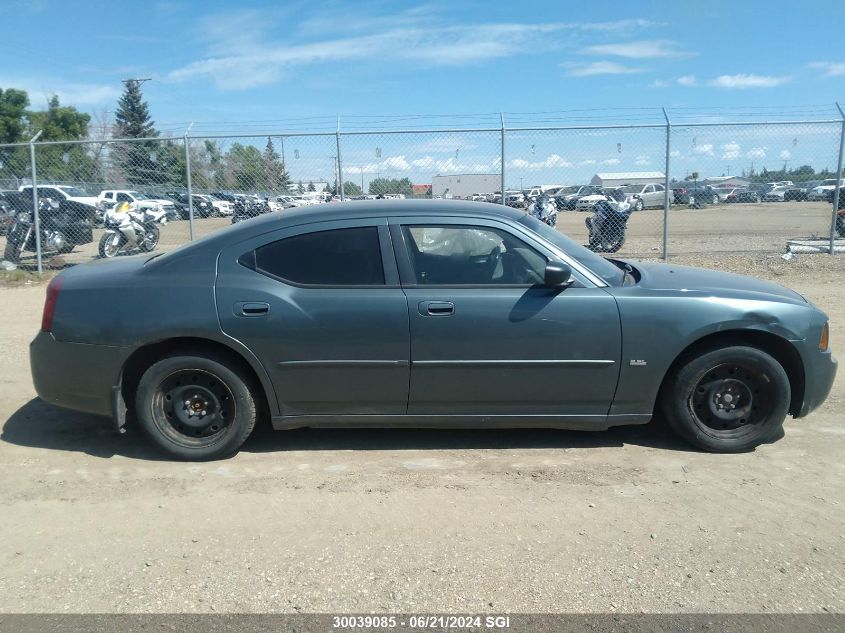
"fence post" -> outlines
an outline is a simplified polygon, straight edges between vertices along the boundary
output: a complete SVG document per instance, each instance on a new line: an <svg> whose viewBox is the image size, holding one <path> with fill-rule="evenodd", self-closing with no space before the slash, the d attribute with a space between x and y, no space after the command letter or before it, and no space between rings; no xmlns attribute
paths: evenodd
<svg viewBox="0 0 845 633"><path fill-rule="evenodd" d="M505 181L505 138L506 134L505 123L503 112L500 112L501 128L501 187L502 205L506 206Z"/></svg>
<svg viewBox="0 0 845 633"><path fill-rule="evenodd" d="M831 225L829 247L829 254L834 255L834 245L836 230L836 225L840 196L843 165L843 150L845 147L845 113L840 104L836 101L836 105L842 118L840 141L836 177L836 186L834 190L833 205L831 220Z"/></svg>
<svg viewBox="0 0 845 633"><path fill-rule="evenodd" d="M42 264L42 250L40 230L40 217L38 205L37 182L35 151L35 142L41 135L44 130L39 130L37 134L29 141L30 150L32 193L32 199L36 249L37 271L39 275L43 273Z"/></svg>
<svg viewBox="0 0 845 633"><path fill-rule="evenodd" d="M189 223L189 240L193 242L194 236L194 217L192 196L191 163L189 141L188 134L193 124L192 122L186 131L183 140L184 140L185 162L186 178L188 205L189 215L188 219Z"/></svg>
<svg viewBox="0 0 845 633"><path fill-rule="evenodd" d="M671 123L665 108L662 108L666 124L665 157L664 207L663 230L663 252L662 259L668 261L668 239L669 235L668 230L670 203L670 151L671 129Z"/></svg>
<svg viewBox="0 0 845 633"><path fill-rule="evenodd" d="M343 180L342 169L341 149L340 132L340 118L338 114L337 118L336 139L337 167L337 185L340 192L341 201L345 201L345 197Z"/></svg>

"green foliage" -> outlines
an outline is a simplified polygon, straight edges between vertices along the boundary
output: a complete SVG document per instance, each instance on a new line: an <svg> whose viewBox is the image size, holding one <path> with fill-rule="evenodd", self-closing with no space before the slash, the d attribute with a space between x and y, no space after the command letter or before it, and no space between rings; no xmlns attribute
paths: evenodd
<svg viewBox="0 0 845 633"><path fill-rule="evenodd" d="M118 103L118 109L115 114L115 126L117 136L121 138L141 138L158 136L149 113L148 104L144 101L140 86L142 82L130 80L126 82L126 88Z"/></svg>
<svg viewBox="0 0 845 633"><path fill-rule="evenodd" d="M29 101L26 91L11 88L4 90L0 87L0 143L15 143L29 140L23 137L26 127L24 120Z"/></svg>
<svg viewBox="0 0 845 633"><path fill-rule="evenodd" d="M308 192L314 192L316 191L315 184L314 186L313 182L309 182L307 189Z"/></svg>
<svg viewBox="0 0 845 633"><path fill-rule="evenodd" d="M411 180L406 177L401 179L385 178L376 178L369 183L369 194L379 195L380 194L403 194L407 197L411 196L413 192Z"/></svg>
<svg viewBox="0 0 845 633"><path fill-rule="evenodd" d="M359 185L353 182L349 181L344 181L343 185L343 189L345 196L359 196L363 194L363 191ZM336 184L334 191L336 192L337 189Z"/></svg>
<svg viewBox="0 0 845 633"><path fill-rule="evenodd" d="M264 162L262 154L256 147L239 143L233 143L226 155L225 159L228 173L231 174L233 188L240 190L248 190L255 191L263 186L264 178Z"/></svg>

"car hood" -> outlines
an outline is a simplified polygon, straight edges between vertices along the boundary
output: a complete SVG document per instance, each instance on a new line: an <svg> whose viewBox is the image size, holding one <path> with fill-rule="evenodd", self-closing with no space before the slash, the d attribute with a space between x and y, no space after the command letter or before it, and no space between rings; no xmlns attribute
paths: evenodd
<svg viewBox="0 0 845 633"><path fill-rule="evenodd" d="M801 304L808 303L799 293L777 284L752 277L700 268L648 262L636 262L634 266L641 271L642 275L639 285L644 288L652 290L666 290L706 296L767 301L777 301Z"/></svg>
<svg viewBox="0 0 845 633"><path fill-rule="evenodd" d="M98 197L88 196L69 196L68 200L96 207L99 201Z"/></svg>

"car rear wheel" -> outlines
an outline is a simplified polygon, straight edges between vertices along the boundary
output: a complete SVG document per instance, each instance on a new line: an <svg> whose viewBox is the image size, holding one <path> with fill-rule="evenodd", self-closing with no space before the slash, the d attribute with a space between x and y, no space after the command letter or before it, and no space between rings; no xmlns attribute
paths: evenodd
<svg viewBox="0 0 845 633"><path fill-rule="evenodd" d="M231 368L224 359L213 356L168 356L147 369L139 382L136 399L136 413L140 426L156 445L172 456L180 459L197 461L217 459L233 455L248 437L256 423L256 402L249 379L238 370Z"/></svg>
<svg viewBox="0 0 845 633"><path fill-rule="evenodd" d="M634 210L637 211L642 211L644 208L644 203L642 199L638 199L634 206Z"/></svg>
<svg viewBox="0 0 845 633"><path fill-rule="evenodd" d="M661 407L667 422L680 436L697 447L711 452L732 453L749 451L780 433L789 407L791 390L789 380L783 367L770 355L757 348L738 345L714 349L690 358L675 375L670 377L661 394Z"/></svg>
<svg viewBox="0 0 845 633"><path fill-rule="evenodd" d="M836 220L836 230L839 237L845 237L845 217L839 216Z"/></svg>

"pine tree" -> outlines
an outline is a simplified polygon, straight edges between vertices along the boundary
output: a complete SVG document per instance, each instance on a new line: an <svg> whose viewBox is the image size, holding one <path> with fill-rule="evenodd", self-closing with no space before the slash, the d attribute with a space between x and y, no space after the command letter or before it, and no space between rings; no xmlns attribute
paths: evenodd
<svg viewBox="0 0 845 633"><path fill-rule="evenodd" d="M167 175L161 173L162 167L157 164L159 145L157 141L139 141L123 144L114 148L115 159L122 169L129 184L152 185L168 181ZM118 102L118 108L115 114L115 131L118 138L149 138L159 136L150 117L148 106L144 100L140 88L141 82L136 80L127 80L125 90Z"/></svg>
<svg viewBox="0 0 845 633"><path fill-rule="evenodd" d="M284 163L281 162L279 154L276 152L272 139L268 137L266 146L262 155L264 172L264 187L270 191L277 191L285 189L290 181L289 176L285 170Z"/></svg>
<svg viewBox="0 0 845 633"><path fill-rule="evenodd" d="M115 114L115 124L117 135L121 138L141 138L158 136L150 116L147 103L143 100L143 96L140 88L141 82L136 80L127 80L125 90L118 102L118 109Z"/></svg>

